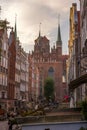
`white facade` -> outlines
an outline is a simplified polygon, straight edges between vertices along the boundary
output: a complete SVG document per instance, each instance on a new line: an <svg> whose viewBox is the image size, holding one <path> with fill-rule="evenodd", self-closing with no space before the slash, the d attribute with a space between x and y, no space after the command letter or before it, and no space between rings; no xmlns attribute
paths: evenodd
<svg viewBox="0 0 87 130"><path fill-rule="evenodd" d="M20 69L20 96L21 100L29 101L28 100L28 96L29 92L27 91L29 91L28 87L29 85L28 81L29 77L29 69L28 71L29 68L28 55L21 47L21 55L20 53L21 57L20 55L21 62L20 66L21 64Z"/></svg>
<svg viewBox="0 0 87 130"><path fill-rule="evenodd" d="M0 39L0 98L7 98L7 80L8 72L7 74L8 68L8 40L7 36L8 38L7 33L7 23L5 23L4 27L2 26L0 26L0 30L1 34ZM2 23L6 22L4 20L0 20L0 25L2 25Z"/></svg>
<svg viewBox="0 0 87 130"><path fill-rule="evenodd" d="M6 102L7 98L7 90L8 76L8 42L7 27L7 21L5 20L0 20L0 96L1 100L5 100ZM5 103L4 105L6 105Z"/></svg>
<svg viewBox="0 0 87 130"><path fill-rule="evenodd" d="M20 62L21 64L20 57L20 41L18 40L16 40L16 56L15 69L15 99L20 100L20 71L21 65Z"/></svg>

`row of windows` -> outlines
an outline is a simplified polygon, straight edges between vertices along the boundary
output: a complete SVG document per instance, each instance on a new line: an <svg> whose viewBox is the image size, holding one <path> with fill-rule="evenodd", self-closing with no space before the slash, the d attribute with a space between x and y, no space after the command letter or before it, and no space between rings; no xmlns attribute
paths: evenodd
<svg viewBox="0 0 87 130"><path fill-rule="evenodd" d="M0 74L0 85L8 86L7 85L7 76L5 75Z"/></svg>
<svg viewBox="0 0 87 130"><path fill-rule="evenodd" d="M1 66L2 66L6 68L8 68L8 60L4 57L1 56Z"/></svg>
<svg viewBox="0 0 87 130"><path fill-rule="evenodd" d="M0 98L5 99L3 98L7 98L6 92L2 92L1 91Z"/></svg>
<svg viewBox="0 0 87 130"><path fill-rule="evenodd" d="M0 67L0 72L7 74L8 72L9 71L5 68L1 66Z"/></svg>

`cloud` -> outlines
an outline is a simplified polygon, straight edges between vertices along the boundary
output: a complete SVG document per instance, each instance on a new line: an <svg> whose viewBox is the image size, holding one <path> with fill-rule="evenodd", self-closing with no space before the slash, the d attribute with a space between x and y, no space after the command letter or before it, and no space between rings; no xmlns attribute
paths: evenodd
<svg viewBox="0 0 87 130"><path fill-rule="evenodd" d="M2 18L7 18L10 23L11 26L14 26L15 18L15 14L17 14L17 27L19 39L21 40L23 46L28 53L30 49L30 47L28 49L28 45L32 45L34 44L34 40L37 38L39 30L39 24L41 21L41 33L42 35L46 35L49 39L51 43L51 45L55 42L56 42L57 33L58 17L58 13L60 13L60 19L61 29L62 39L64 44L62 45L65 47L64 45L68 46L67 45L68 40L69 26L69 13L70 7L71 7L73 2L76 1L76 0L68 0L70 1L62 0L46 0L48 1L40 0L0 0L1 1L2 9ZM67 51L67 46L66 49ZM77 0L78 1L80 0ZM32 47L31 48L32 50Z"/></svg>

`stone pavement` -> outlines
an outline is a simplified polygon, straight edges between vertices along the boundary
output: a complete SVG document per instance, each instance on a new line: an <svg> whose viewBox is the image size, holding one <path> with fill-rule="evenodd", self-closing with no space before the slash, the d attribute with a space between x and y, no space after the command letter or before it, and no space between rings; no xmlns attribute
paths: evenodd
<svg viewBox="0 0 87 130"><path fill-rule="evenodd" d="M9 130L8 121L0 121L0 130ZM13 129L16 130L16 127L18 126L14 125L13 124Z"/></svg>
<svg viewBox="0 0 87 130"><path fill-rule="evenodd" d="M8 121L0 121L0 130L8 130Z"/></svg>

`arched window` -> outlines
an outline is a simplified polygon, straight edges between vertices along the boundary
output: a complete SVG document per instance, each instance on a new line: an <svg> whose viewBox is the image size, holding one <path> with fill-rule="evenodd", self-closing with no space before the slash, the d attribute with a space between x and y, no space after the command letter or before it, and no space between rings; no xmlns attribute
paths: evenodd
<svg viewBox="0 0 87 130"><path fill-rule="evenodd" d="M54 76L54 71L53 67L50 67L48 71L48 76L53 78Z"/></svg>

